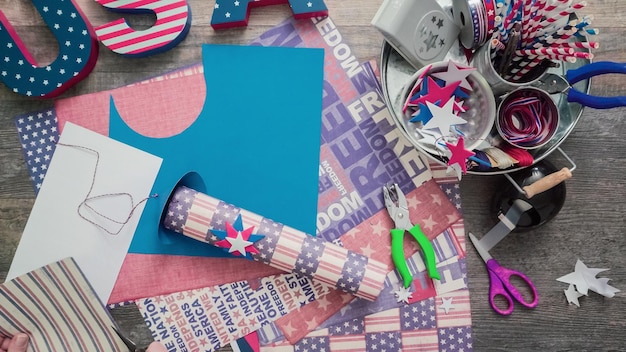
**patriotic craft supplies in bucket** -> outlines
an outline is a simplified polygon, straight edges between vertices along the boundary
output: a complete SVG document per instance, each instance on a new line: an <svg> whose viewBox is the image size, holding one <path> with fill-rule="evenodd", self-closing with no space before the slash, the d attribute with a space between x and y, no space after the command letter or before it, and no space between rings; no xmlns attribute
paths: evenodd
<svg viewBox="0 0 626 352"><path fill-rule="evenodd" d="M376 299L382 290L387 271L386 265L360 254L321 239L307 235L302 232L186 187L180 185L174 191L166 206L166 211L161 222L165 228L197 240L222 248L233 255L261 262L281 270L310 278L362 298L372 301Z"/></svg>

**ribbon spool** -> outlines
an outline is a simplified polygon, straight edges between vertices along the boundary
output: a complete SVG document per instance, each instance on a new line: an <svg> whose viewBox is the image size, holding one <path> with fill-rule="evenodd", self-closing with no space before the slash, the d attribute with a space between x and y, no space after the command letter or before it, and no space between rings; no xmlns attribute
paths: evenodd
<svg viewBox="0 0 626 352"><path fill-rule="evenodd" d="M549 95L540 89L530 87L518 89L505 96L499 106L496 126L499 133L504 140L513 145L525 149L536 149L546 144L555 134L559 124L559 112L557 106Z"/></svg>
<svg viewBox="0 0 626 352"><path fill-rule="evenodd" d="M487 42L494 30L495 26L495 0L453 0L453 14L455 21L461 29L459 39L462 45L468 49L477 49L482 46Z"/></svg>

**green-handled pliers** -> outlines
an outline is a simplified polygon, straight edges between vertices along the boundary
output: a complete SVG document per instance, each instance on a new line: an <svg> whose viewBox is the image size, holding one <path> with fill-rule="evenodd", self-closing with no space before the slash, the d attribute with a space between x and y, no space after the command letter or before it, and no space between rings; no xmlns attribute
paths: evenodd
<svg viewBox="0 0 626 352"><path fill-rule="evenodd" d="M425 264L430 278L439 280L440 278L436 268L436 260L434 250L430 241L422 231L419 224L413 225L410 220L407 202L404 194L396 183L389 186L383 186L383 192L385 204L388 212L395 224L395 228L391 229L391 242L392 258L395 266L403 280L404 287L407 288L411 285L412 278L405 260L403 244L405 231L408 231L418 243L423 251Z"/></svg>

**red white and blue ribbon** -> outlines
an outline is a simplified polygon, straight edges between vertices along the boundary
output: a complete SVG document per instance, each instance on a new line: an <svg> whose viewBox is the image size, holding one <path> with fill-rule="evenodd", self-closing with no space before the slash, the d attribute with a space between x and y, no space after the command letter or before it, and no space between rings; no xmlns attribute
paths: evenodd
<svg viewBox="0 0 626 352"><path fill-rule="evenodd" d="M559 121L558 110L550 97L535 89L520 89L509 96L502 102L498 116L498 122L497 127L500 134L505 140L514 145L523 148L536 148L541 146L550 140L556 131Z"/></svg>

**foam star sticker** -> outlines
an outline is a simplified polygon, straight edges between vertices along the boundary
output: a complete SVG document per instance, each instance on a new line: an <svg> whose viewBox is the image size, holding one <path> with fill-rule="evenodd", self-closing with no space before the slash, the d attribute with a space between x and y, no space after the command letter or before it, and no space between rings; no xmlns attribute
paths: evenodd
<svg viewBox="0 0 626 352"><path fill-rule="evenodd" d="M565 295L569 304L574 304L579 307L580 307L579 300L577 299L583 296L585 296L577 291L576 290L574 284L570 284L567 290L564 290Z"/></svg>
<svg viewBox="0 0 626 352"><path fill-rule="evenodd" d="M453 95L453 93L460 84L460 81L445 85L446 86L440 87L434 79L429 76L426 83L427 94L425 94L416 99L409 102L416 105L420 103L431 102L429 103L441 102L438 104L446 104L450 100Z"/></svg>
<svg viewBox="0 0 626 352"><path fill-rule="evenodd" d="M433 73L432 76L444 80L448 84L451 82L457 82L458 80L460 86L468 90L473 90L470 84L466 79L476 68L459 65L450 60L448 62L448 66L447 71Z"/></svg>
<svg viewBox="0 0 626 352"><path fill-rule="evenodd" d="M464 141L463 137L459 137L456 146L446 141L446 145L451 153L449 160L447 165L449 166L453 164L458 164L461 168L464 174L467 172L467 159L470 157L475 155L475 153L469 150L465 149Z"/></svg>
<svg viewBox="0 0 626 352"><path fill-rule="evenodd" d="M454 99L449 99L442 108L430 102L426 102L428 108L430 112L433 116L424 127L426 129L439 129L440 133L444 136L449 135L450 131L450 126L458 124L463 124L468 122L454 113L453 110L456 103Z"/></svg>
<svg viewBox="0 0 626 352"><path fill-rule="evenodd" d="M412 118L408 121L413 122L422 122L422 124L426 124L432 117L432 115L430 111L426 105L422 103L418 103L418 111L412 115Z"/></svg>
<svg viewBox="0 0 626 352"><path fill-rule="evenodd" d="M453 298L452 297L448 298L443 298L442 296L442 303L439 307L444 310L446 314L448 314L450 309L454 309L455 308L452 303Z"/></svg>
<svg viewBox="0 0 626 352"><path fill-rule="evenodd" d="M252 234L254 227L250 227L244 230L243 227L241 213L232 225L228 222L226 222L226 231L216 230L211 231L221 240L214 243L214 245L223 248L233 255L246 257L248 259L252 259L251 254L260 254L256 247L253 244L266 236L256 234Z"/></svg>
<svg viewBox="0 0 626 352"><path fill-rule="evenodd" d="M403 302L408 304L410 299L412 298L412 292L408 289L410 288L401 287L400 289L394 292L395 296L397 297L397 301L398 303Z"/></svg>

